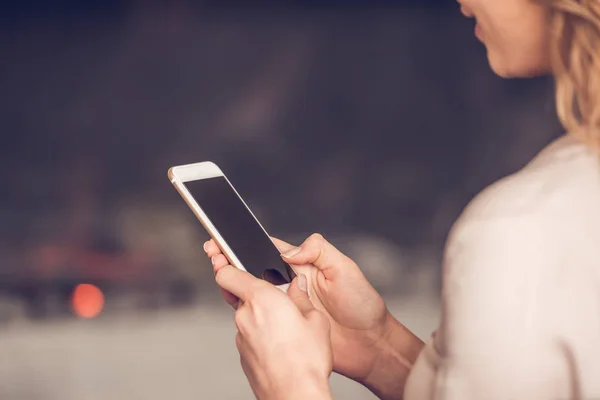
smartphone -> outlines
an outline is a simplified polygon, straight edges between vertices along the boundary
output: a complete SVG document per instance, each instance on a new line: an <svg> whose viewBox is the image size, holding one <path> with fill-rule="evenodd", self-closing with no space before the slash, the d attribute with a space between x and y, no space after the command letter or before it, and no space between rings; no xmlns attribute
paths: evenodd
<svg viewBox="0 0 600 400"><path fill-rule="evenodd" d="M201 162L192 164L176 166L169 169L168 173L169 179L206 230L220 248L232 266L248 272L258 278L263 279L286 291L291 281L296 275L292 268L281 259L280 253L263 227L230 182L217 165L211 162Z"/></svg>

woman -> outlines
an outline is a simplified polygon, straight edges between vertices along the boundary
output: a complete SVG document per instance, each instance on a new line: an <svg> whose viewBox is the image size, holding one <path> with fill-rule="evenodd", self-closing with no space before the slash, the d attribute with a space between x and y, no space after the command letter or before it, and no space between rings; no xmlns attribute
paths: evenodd
<svg viewBox="0 0 600 400"><path fill-rule="evenodd" d="M382 399L600 399L600 131L600 0L461 0L463 15L477 18L476 36L485 44L492 69L502 77L520 77L551 73L556 77L557 112L568 133L548 146L522 170L490 186L470 203L450 232L443 264L443 313L439 328L426 345L389 314L384 303L353 262L318 235L311 236L298 248L275 239L284 259L299 272L287 295L270 285L232 267L211 240L205 246L226 300L236 308L237 342L243 368L258 399L331 399L327 380L332 369L365 385Z"/></svg>

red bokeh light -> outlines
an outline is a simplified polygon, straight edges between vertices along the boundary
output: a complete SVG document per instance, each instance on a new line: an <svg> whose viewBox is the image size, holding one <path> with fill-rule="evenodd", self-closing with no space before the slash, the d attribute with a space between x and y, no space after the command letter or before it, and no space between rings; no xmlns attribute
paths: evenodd
<svg viewBox="0 0 600 400"><path fill-rule="evenodd" d="M97 286L90 284L83 283L76 286L72 294L72 308L74 313L81 318L93 318L99 315L103 309L105 300L104 295L100 289Z"/></svg>

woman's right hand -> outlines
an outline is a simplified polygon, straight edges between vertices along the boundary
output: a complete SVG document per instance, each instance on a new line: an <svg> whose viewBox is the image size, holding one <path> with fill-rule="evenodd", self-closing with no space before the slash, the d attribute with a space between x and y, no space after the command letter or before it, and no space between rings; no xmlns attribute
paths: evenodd
<svg viewBox="0 0 600 400"><path fill-rule="evenodd" d="M313 234L300 246L296 247L275 238L273 240L282 253L283 260L290 264L296 272L307 276L310 299L316 308L321 310L328 316L331 326L331 336L335 371L358 381L364 381L370 373L392 330L394 318L388 311L382 298L367 280L355 262L342 253L319 234Z"/></svg>
<svg viewBox="0 0 600 400"><path fill-rule="evenodd" d="M394 352L391 343L422 343L399 323L388 311L382 298L369 283L354 261L343 254L318 234L313 234L299 248L277 239L272 239L282 253L283 259L292 266L298 274L304 274L307 278L310 298L316 308L324 312L331 322L331 337L334 360L333 365L335 371L368 386L374 391L379 392L378 388L373 387L378 379L372 376L381 372L382 362L389 368L388 353ZM205 244L205 250L213 262L215 271L228 263L215 242L211 240ZM420 350L420 345L407 347L412 354L404 355L409 362L413 361ZM226 292L222 294L231 305L237 300Z"/></svg>

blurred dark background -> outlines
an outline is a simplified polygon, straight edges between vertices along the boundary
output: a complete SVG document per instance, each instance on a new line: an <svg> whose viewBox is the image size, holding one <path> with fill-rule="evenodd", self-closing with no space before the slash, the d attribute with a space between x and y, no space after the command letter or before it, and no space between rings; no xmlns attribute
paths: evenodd
<svg viewBox="0 0 600 400"><path fill-rule="evenodd" d="M462 18L454 1L297 1L240 2L202 1L4 2L0 8L0 166L4 177L0 197L0 324L5 330L26 329L33 333L47 326L81 326L82 307L96 307L85 295L78 305L73 292L82 282L100 290L103 301L96 323L110 324L116 317L125 328L136 315L155 316L204 308L223 311L202 247L207 236L167 179L166 170L173 165L209 160L219 164L271 234L296 243L318 231L359 262L368 278L390 300L416 298L424 293L435 302L444 240L453 222L474 195L495 180L518 169L561 132L554 113L552 82L548 79L501 80L489 70L483 46L472 36L473 22ZM39 398L34 394L11 394L9 398ZM57 399L72 396L57 389ZM433 317L436 307L422 311Z"/></svg>

